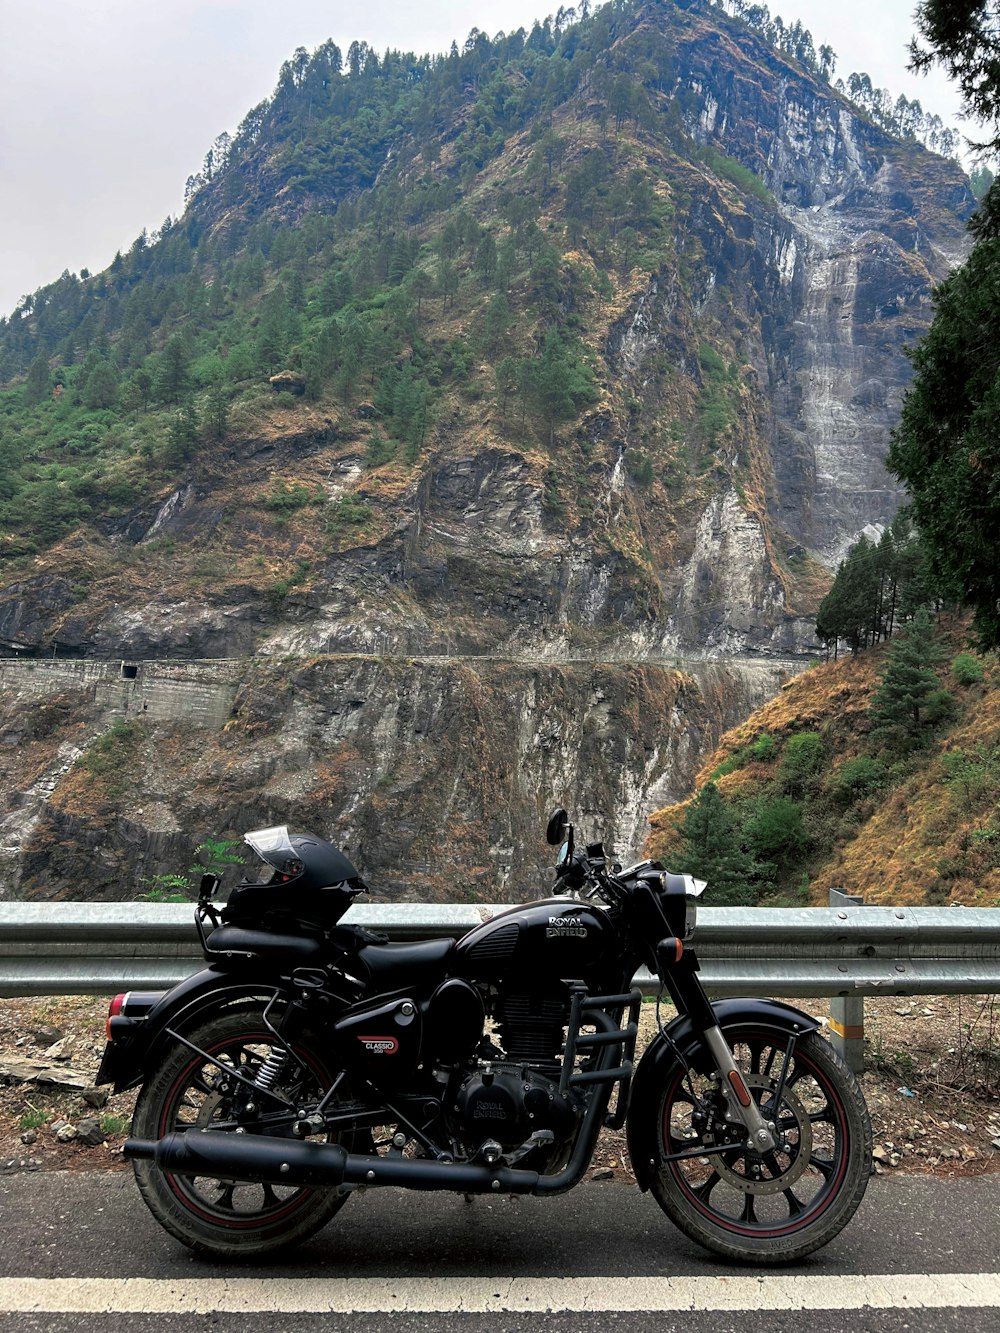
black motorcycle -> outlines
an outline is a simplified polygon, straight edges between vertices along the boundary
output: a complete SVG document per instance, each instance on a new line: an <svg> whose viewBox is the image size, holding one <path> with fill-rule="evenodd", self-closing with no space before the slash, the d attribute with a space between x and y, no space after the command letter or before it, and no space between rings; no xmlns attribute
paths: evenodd
<svg viewBox="0 0 1000 1333"><path fill-rule="evenodd" d="M391 943L369 930L339 923L364 884L343 853L312 835L269 829L245 837L267 868L257 881L238 884L221 910L211 902L219 880L205 876L196 915L208 966L167 992L118 995L110 1007L107 1046L98 1080L121 1090L142 1084L126 1149L146 1204L167 1231L195 1251L223 1258L255 1258L301 1241L323 1227L359 1187L393 1186L474 1194L557 1194L581 1182L603 1127L625 1128L635 1178L686 1235L728 1260L781 1264L815 1251L843 1229L864 1196L871 1164L871 1125L858 1084L807 1014L779 1002L749 999L708 1002L690 941L702 884L649 860L626 869L609 862L600 843L577 850L565 810L548 822L547 841L561 846L551 898L507 909L456 940ZM659 1031L633 1069L641 995L629 983L643 962L659 977L677 1012Z"/></svg>

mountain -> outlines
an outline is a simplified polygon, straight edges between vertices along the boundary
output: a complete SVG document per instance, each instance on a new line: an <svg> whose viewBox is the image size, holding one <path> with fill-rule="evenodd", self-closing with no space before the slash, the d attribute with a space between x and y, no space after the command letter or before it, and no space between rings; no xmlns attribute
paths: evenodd
<svg viewBox="0 0 1000 1333"><path fill-rule="evenodd" d="M10 839L12 892L104 892L120 870L94 871L92 852L117 827L129 856L154 869L203 837L310 813L349 841L403 893L457 836L456 822L474 831L435 891L496 893L549 794L585 804L622 846L637 847L646 810L683 791L701 752L815 648L814 615L833 566L860 532L888 523L900 498L881 461L909 371L903 350L929 322L931 287L963 253L972 200L958 166L890 133L830 85L802 42L781 50L747 22L697 3L612 3L580 19L490 39L479 33L439 59L328 44L283 65L275 94L213 145L181 217L142 237L102 275L64 275L0 324L0 550L0 643L22 662L4 666L9 791L46 793ZM148 712L172 671L198 695L211 659L223 698L232 685L232 658L242 662L224 731L188 762L181 737L193 714L175 689L159 723ZM83 789L113 716L136 728L135 800ZM330 742L356 748L333 780L323 767ZM52 657L96 663L94 669L34 670ZM360 837L394 815L407 834ZM497 755L505 779L485 781L486 754ZM38 739L37 771L24 768L27 738ZM247 770L232 793L225 777L237 759ZM178 753L168 779L150 756ZM113 681L149 680L152 694ZM268 701L261 721L245 700Z"/></svg>

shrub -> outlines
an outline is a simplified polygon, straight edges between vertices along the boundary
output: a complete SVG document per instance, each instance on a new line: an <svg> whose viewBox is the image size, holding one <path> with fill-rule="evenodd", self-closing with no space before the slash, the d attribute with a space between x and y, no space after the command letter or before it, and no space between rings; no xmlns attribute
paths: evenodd
<svg viewBox="0 0 1000 1333"><path fill-rule="evenodd" d="M744 766L746 762L747 754L745 750L739 749L722 761L713 771L709 780L713 782L719 777L728 774Z"/></svg>
<svg viewBox="0 0 1000 1333"><path fill-rule="evenodd" d="M143 738L143 728L137 723L118 720L104 733L96 738L77 761L77 765L85 769L92 777L105 780L110 795L127 783L126 769L134 759Z"/></svg>
<svg viewBox="0 0 1000 1333"><path fill-rule="evenodd" d="M629 475L638 486L646 488L652 485L654 478L652 459L643 451L639 450L634 452L629 460L628 467Z"/></svg>
<svg viewBox="0 0 1000 1333"><path fill-rule="evenodd" d="M377 468L389 462L396 456L397 442L388 438L378 430L374 430L370 436L366 450L364 462L366 468L372 469Z"/></svg>
<svg viewBox="0 0 1000 1333"><path fill-rule="evenodd" d="M878 760L867 756L859 756L844 762L828 779L826 789L832 799L846 806L863 799L888 785L889 776L885 765Z"/></svg>
<svg viewBox="0 0 1000 1333"><path fill-rule="evenodd" d="M788 790L798 790L821 768L824 758L824 743L819 733L810 731L800 733L789 738L785 745L778 773L779 782Z"/></svg>
<svg viewBox="0 0 1000 1333"><path fill-rule="evenodd" d="M290 513L314 503L323 501L323 492L317 488L310 488L298 482L294 482L290 487L279 477L275 482L270 492L261 497L261 502L265 508L280 515Z"/></svg>
<svg viewBox="0 0 1000 1333"><path fill-rule="evenodd" d="M946 782L959 797L962 804L980 805L984 799L992 796L1000 782L1000 748L980 742L972 752L956 748L942 754L940 761Z"/></svg>
<svg viewBox="0 0 1000 1333"><path fill-rule="evenodd" d="M272 602L276 604L281 602L290 592L296 586L304 582L311 566L311 562L307 560L300 560L288 576L273 583L266 591Z"/></svg>
<svg viewBox="0 0 1000 1333"><path fill-rule="evenodd" d="M30 1109L21 1116L17 1126L23 1131L36 1130L42 1128L52 1117L51 1111L44 1111L30 1106Z"/></svg>
<svg viewBox="0 0 1000 1333"><path fill-rule="evenodd" d="M759 736L749 748L750 757L754 760L760 762L769 762L774 759L777 752L777 743L771 734L764 732Z"/></svg>
<svg viewBox="0 0 1000 1333"><path fill-rule="evenodd" d="M329 509L326 524L327 533L333 537L338 537L350 528L361 528L371 520L374 511L370 506L349 495L339 497Z"/></svg>
<svg viewBox="0 0 1000 1333"><path fill-rule="evenodd" d="M763 801L751 812L744 825L744 830L753 852L764 859L778 859L802 849L807 841L807 835L802 822L802 806L786 795Z"/></svg>
<svg viewBox="0 0 1000 1333"><path fill-rule="evenodd" d="M105 1135L119 1135L125 1133L129 1130L132 1118L113 1113L106 1113L100 1117L100 1127Z"/></svg>
<svg viewBox="0 0 1000 1333"><path fill-rule="evenodd" d="M699 362L702 369L709 377L719 379L725 378L727 373L726 362L719 352L710 344L702 343L699 349Z"/></svg>
<svg viewBox="0 0 1000 1333"><path fill-rule="evenodd" d="M956 656L951 665L951 672L954 679L959 686L969 686L982 682L984 678L984 672L982 664L973 654L965 652Z"/></svg>

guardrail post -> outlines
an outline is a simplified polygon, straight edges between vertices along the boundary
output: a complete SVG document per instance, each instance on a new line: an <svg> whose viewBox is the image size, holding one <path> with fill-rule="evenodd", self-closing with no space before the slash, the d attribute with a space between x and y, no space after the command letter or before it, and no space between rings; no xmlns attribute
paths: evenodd
<svg viewBox="0 0 1000 1333"><path fill-rule="evenodd" d="M831 998L829 1023L832 1043L853 1073L859 1076L864 1073L864 1002L862 996L836 997ZM863 897L832 888L829 892L829 907L834 908L843 908L847 906L864 906Z"/></svg>

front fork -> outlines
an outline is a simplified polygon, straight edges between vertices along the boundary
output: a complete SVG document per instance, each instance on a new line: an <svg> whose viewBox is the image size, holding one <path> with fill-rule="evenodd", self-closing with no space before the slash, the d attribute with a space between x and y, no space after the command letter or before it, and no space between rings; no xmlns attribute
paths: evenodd
<svg viewBox="0 0 1000 1333"><path fill-rule="evenodd" d="M774 1149L778 1143L776 1123L764 1119L759 1106L750 1093L721 1030L717 1024L702 1033L703 1039L721 1076L721 1086L733 1117L744 1125L748 1133L750 1143L758 1153L765 1153Z"/></svg>
<svg viewBox="0 0 1000 1333"><path fill-rule="evenodd" d="M714 1011L697 975L698 965L693 951L678 949L676 940L662 942L657 951L659 978L670 994L679 1014L687 1014L701 1037L720 1076L720 1087L729 1108L729 1118L743 1125L747 1132L749 1144L759 1153L767 1153L776 1148L780 1141L780 1134L774 1121L765 1119L756 1100L752 1096L716 1018Z"/></svg>

